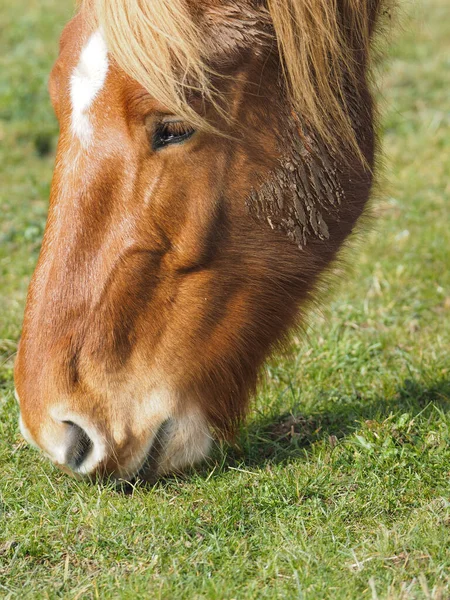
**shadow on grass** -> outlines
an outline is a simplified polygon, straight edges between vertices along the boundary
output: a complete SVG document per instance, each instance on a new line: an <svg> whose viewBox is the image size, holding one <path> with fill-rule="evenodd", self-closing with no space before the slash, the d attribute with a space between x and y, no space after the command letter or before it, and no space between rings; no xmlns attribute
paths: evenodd
<svg viewBox="0 0 450 600"><path fill-rule="evenodd" d="M358 394L321 399L319 412L308 414L300 403L296 403L288 413L257 420L243 425L234 445L223 444L216 450L209 462L194 470L204 480L211 478L212 468L216 477L233 467L256 469L272 464L282 464L296 459L301 460L315 442L327 440L332 444L357 431L365 421L383 421L391 415L401 415L407 413L412 420L434 407L450 411L450 379L443 379L428 385L423 381L406 379L393 397L387 399L382 396L368 402L362 395ZM189 483L192 472L169 475L154 481L137 481L132 484L122 482L113 484L118 493L131 494L136 486L151 489L156 485L164 487L178 485L182 482Z"/></svg>
<svg viewBox="0 0 450 600"><path fill-rule="evenodd" d="M263 467L268 464L278 464L297 458L304 457L306 452L315 442L326 439L332 444L359 429L362 422L371 420L382 421L392 414L400 415L408 413L413 419L429 407L438 407L444 410L450 410L450 379L443 379L428 385L422 381L407 379L397 391L394 397L388 399L381 397L368 401L358 394L346 397L342 400L330 400L320 403L321 408L325 404L326 408L312 414L303 412L301 404L294 405L290 412L274 417L251 422L241 428L236 444L226 447L223 467L244 466L251 468Z"/></svg>
<svg viewBox="0 0 450 600"><path fill-rule="evenodd" d="M281 464L294 460L301 460L315 442L326 440L332 444L359 430L364 421L373 421L382 422L391 415L401 415L407 413L412 420L434 407L450 411L450 379L444 379L427 384L424 380L406 379L392 398L378 397L369 401L359 394L337 396L334 392L332 397L320 398L318 412L307 411L300 401L294 404L289 412L248 422L243 425L234 444L222 444L207 463L196 468L195 472L204 480L211 478L211 471L214 470L214 478L231 468L245 468L254 469L263 468L268 465ZM158 480L155 485L166 487L189 481L193 471L175 475L169 475ZM152 488L156 482L138 483L145 487ZM120 486L122 491L129 492L128 486Z"/></svg>

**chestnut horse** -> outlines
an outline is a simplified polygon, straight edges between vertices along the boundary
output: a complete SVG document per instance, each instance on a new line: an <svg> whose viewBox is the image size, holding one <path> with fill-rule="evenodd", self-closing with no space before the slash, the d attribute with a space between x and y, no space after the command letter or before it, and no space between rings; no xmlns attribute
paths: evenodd
<svg viewBox="0 0 450 600"><path fill-rule="evenodd" d="M382 10L380 0L86 0L62 34L59 57L51 74L49 88L60 131L49 212L41 253L29 290L15 373L21 432L67 473L147 480L196 463L208 454L214 435L230 436L254 392L261 364L292 328L362 213L371 192L375 154L373 103L368 81L371 42Z"/></svg>

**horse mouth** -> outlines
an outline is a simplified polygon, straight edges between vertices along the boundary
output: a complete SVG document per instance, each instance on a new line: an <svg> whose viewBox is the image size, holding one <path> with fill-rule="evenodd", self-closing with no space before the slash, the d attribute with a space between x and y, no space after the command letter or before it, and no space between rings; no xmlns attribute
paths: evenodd
<svg viewBox="0 0 450 600"><path fill-rule="evenodd" d="M157 431L153 441L141 466L136 474L132 479L132 483L144 482L152 484L156 483L159 476L160 465L162 457L170 439L171 433L173 426L173 420L170 418L163 422Z"/></svg>

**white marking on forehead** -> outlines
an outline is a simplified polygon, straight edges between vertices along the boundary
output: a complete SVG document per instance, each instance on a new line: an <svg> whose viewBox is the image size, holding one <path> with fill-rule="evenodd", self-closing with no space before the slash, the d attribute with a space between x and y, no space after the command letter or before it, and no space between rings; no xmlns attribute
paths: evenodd
<svg viewBox="0 0 450 600"><path fill-rule="evenodd" d="M106 44L100 28L95 33L93 33L81 53L79 61L72 75L71 82L72 124L72 131L79 139L83 146L87 147L92 139L93 131L93 127L89 115L89 110L94 100L104 85L108 69L108 53Z"/></svg>

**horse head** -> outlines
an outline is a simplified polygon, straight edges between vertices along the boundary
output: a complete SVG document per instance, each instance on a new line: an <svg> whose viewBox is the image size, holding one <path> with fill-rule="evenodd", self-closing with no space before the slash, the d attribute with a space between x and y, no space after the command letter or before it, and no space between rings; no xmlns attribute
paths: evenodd
<svg viewBox="0 0 450 600"><path fill-rule="evenodd" d="M374 156L372 101L367 82L368 48L380 0L314 0L265 2L250 0L92 1L86 0L62 34L59 57L50 76L50 95L61 128L47 224L38 264L31 282L15 372L22 434L58 465L70 473L146 479L193 464L208 454L214 434L229 436L244 413L264 360L302 315L300 309L309 301L321 276L351 232L370 194Z"/></svg>

